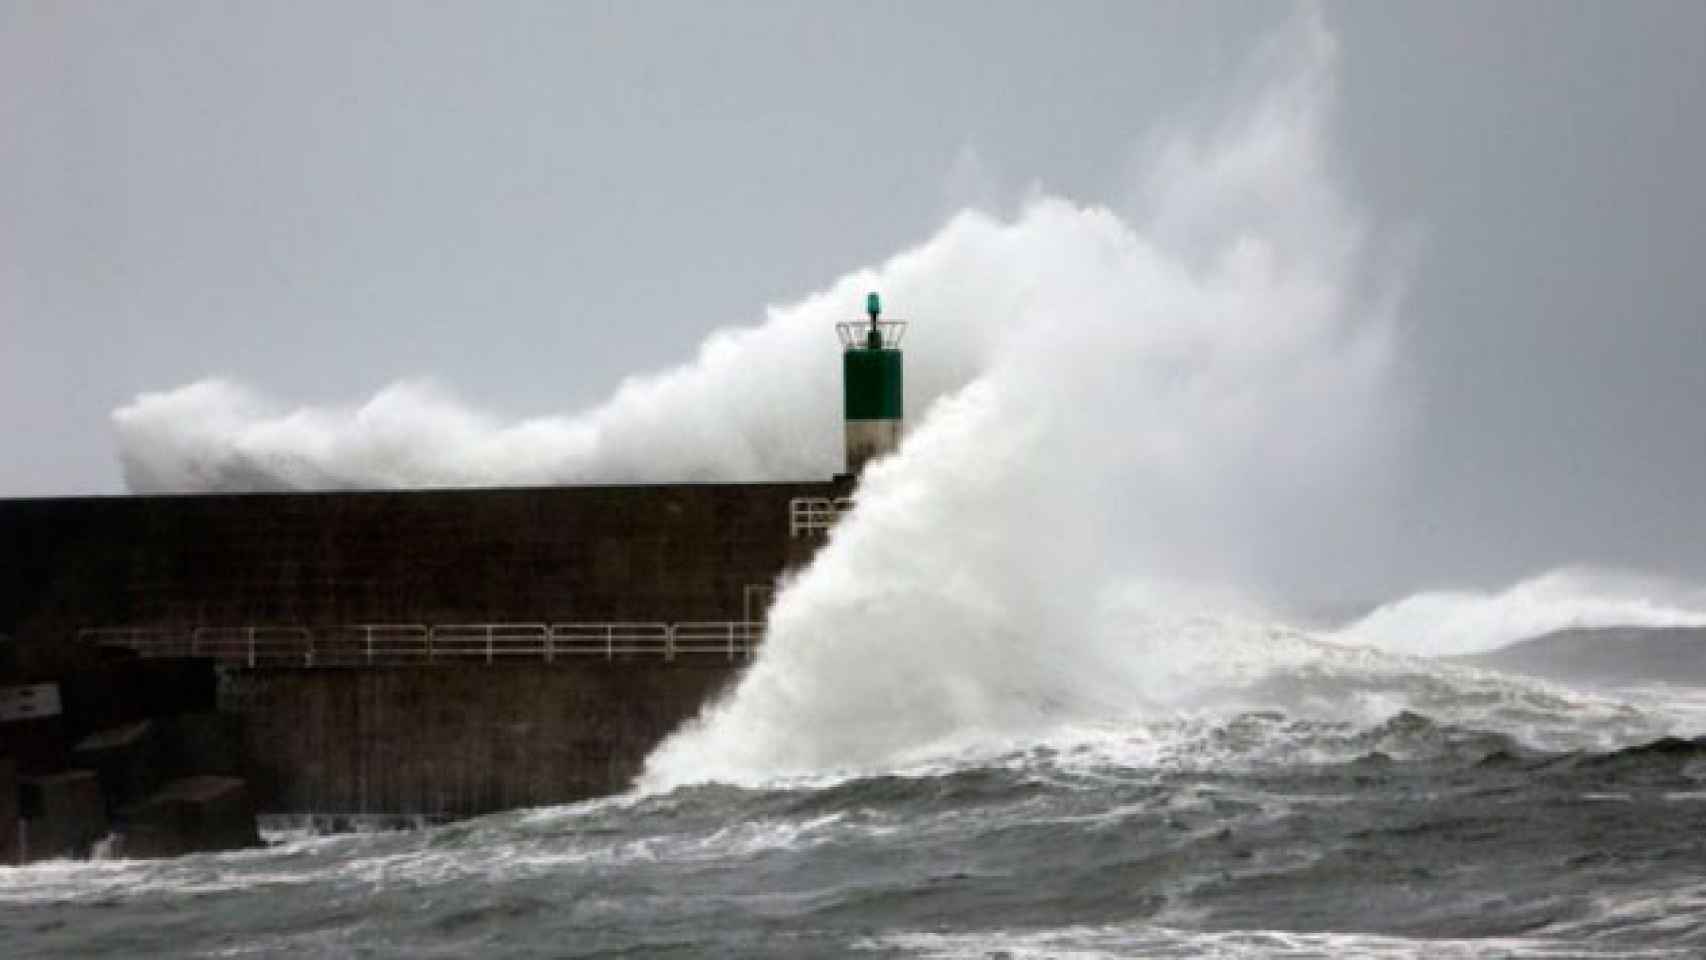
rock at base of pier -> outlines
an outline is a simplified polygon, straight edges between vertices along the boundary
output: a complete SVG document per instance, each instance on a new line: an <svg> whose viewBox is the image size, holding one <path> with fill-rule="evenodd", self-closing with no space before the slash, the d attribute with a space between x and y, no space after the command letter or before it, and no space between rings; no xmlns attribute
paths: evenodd
<svg viewBox="0 0 1706 960"><path fill-rule="evenodd" d="M23 821L20 833L21 859L25 861L86 856L94 844L106 836L108 828L105 803L97 774L91 770L67 770L49 774L19 777Z"/></svg>
<svg viewBox="0 0 1706 960"><path fill-rule="evenodd" d="M117 817L123 839L119 851L126 858L173 857L195 852L237 849L260 845L253 802L244 779L224 776L198 775L176 780L142 800L123 807Z"/></svg>
<svg viewBox="0 0 1706 960"><path fill-rule="evenodd" d="M15 760L8 756L0 756L0 866L16 865L20 859L20 852L18 848L19 820L19 785L17 780Z"/></svg>

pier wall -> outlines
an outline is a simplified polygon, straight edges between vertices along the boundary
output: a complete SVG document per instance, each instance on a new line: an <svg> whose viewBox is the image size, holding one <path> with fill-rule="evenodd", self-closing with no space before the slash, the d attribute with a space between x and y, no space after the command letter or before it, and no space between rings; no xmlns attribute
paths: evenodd
<svg viewBox="0 0 1706 960"><path fill-rule="evenodd" d="M790 558L787 503L795 496L830 496L831 482L625 486L29 499L0 501L0 632L15 635L21 671L38 674L64 668L81 628L404 623L723 620L744 618L744 588L771 584Z"/></svg>
<svg viewBox="0 0 1706 960"><path fill-rule="evenodd" d="M63 756L79 737L119 722L206 712L206 694L175 696L158 683L122 679L150 675L140 661L109 661L77 637L85 629L408 624L761 620L765 596L784 570L803 561L822 540L790 536L789 500L846 495L844 485L823 482L29 499L0 501L0 632L14 637L6 681L62 681L68 691L65 715L41 743L12 743L12 755ZM587 657L565 662L457 663L323 668L219 668L219 709L239 719L245 792L260 813L469 815L515 806L578 800L625 789L654 745L734 678L741 664L716 657L616 660ZM173 722L159 727L188 744L198 743Z"/></svg>
<svg viewBox="0 0 1706 960"><path fill-rule="evenodd" d="M248 779L266 814L387 814L450 817L608 795L627 789L653 747L736 677L736 663L600 662L568 665L520 664L464 664L348 670L237 670L224 676L221 705L242 718Z"/></svg>

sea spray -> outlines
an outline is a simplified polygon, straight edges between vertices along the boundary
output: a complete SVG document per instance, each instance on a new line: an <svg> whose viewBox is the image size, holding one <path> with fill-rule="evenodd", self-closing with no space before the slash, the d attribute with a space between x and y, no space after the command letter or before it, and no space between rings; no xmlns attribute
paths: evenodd
<svg viewBox="0 0 1706 960"><path fill-rule="evenodd" d="M1197 614L1188 599L1155 592L1142 644L1110 611L1152 577L1198 584L1260 584L1276 563L1307 552L1299 537L1353 496L1369 496L1393 402L1388 383L1392 296L1357 297L1363 231L1332 187L1325 164L1335 45L1320 23L1306 15L1263 67L1277 71L1252 105L1200 140L1181 133L1162 147L1146 185L1156 197L1154 229L1106 209L1038 199L1007 227L1026 283L980 377L930 411L897 453L866 472L853 511L807 570L778 596L764 651L731 696L653 753L644 781L651 789L710 779L753 782L776 776L883 770L974 741L1038 735L1062 724L1142 717L1169 656L1167 625Z"/></svg>
<svg viewBox="0 0 1706 960"><path fill-rule="evenodd" d="M1312 662L1360 663L1381 676L1421 676L1402 660L1335 660L1328 648L1271 626L1294 572L1345 570L1352 562L1332 550L1374 528L1406 416L1391 370L1399 277L1368 256L1368 235L1329 175L1334 38L1306 11L1267 46L1247 76L1248 96L1206 132L1178 124L1152 138L1134 196L1112 209L1035 192L1010 219L966 210L921 244L798 303L770 308L763 323L716 332L683 367L629 380L607 402L578 413L505 423L424 382L395 383L354 407L290 408L218 378L139 398L114 414L128 483L138 492L670 480L800 479L837 470L840 452L833 328L875 287L913 324L908 343L908 404L920 426L901 451L866 475L857 512L775 609L769 645L737 694L651 760L649 783L885 767L937 751L1018 741L1059 725L1125 722L1207 703L1259 706L1276 702L1261 677ZM1487 647L1526 628L1600 622L1692 622L1697 605L1583 604L1567 591L1533 596L1532 618L1439 616L1465 595L1424 595L1388 608L1333 639L1416 653ZM1401 683L1354 691L1335 708L1363 720L1410 705Z"/></svg>
<svg viewBox="0 0 1706 960"><path fill-rule="evenodd" d="M1022 232L975 210L951 218L931 240L872 269L853 272L822 293L790 306L769 308L760 325L721 329L707 338L692 361L670 370L627 379L607 401L581 412L509 422L472 408L432 381L396 382L358 405L291 408L242 385L216 377L138 397L112 414L127 484L133 493L618 482L730 481L827 477L841 468L839 367L833 324L853 317L867 290L877 286L906 314L928 319L909 331L908 408L921 412L983 371L993 341L1022 315L1035 270L1022 261L1034 251Z"/></svg>

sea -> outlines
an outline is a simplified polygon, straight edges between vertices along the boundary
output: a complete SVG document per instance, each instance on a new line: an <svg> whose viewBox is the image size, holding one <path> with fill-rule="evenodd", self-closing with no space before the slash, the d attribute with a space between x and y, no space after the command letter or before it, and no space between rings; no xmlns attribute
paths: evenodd
<svg viewBox="0 0 1706 960"><path fill-rule="evenodd" d="M1304 663L1250 682L1246 708L1066 725L1026 741L962 750L891 770L776 778L771 782L689 784L414 829L321 833L303 824L272 823L266 848L154 861L60 861L0 870L0 957L318 957L1231 958L1694 958L1706 956L1706 737L1699 737L1706 688L1658 683L1607 694L1421 660L1362 674ZM1348 700L1405 705L1361 721L1315 708Z"/></svg>

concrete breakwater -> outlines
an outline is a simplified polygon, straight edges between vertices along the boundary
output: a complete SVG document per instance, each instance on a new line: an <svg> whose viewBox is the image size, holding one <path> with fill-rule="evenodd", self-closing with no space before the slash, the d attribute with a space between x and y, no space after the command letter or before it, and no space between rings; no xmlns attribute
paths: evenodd
<svg viewBox="0 0 1706 960"><path fill-rule="evenodd" d="M0 688L53 687L62 702L54 715L0 723L0 794L16 794L16 813L0 798L0 835L11 836L99 809L106 822L72 824L64 848L75 852L112 822L164 853L189 845L230 846L243 834L229 825L253 813L465 816L514 806L572 801L623 790L654 745L733 679L743 658L650 656L338 665L217 663L193 647L174 659L143 660L95 641L102 630L196 637L246 624L285 625L305 636L365 624L757 622L781 573L809 557L822 535L797 523L799 501L825 502L848 492L843 485L826 482L75 498L0 500L0 631L13 637L0 661ZM176 686L147 678L176 669Z"/></svg>
<svg viewBox="0 0 1706 960"><path fill-rule="evenodd" d="M620 792L630 784L653 747L734 678L739 666L728 662L664 664L630 661L545 666L541 664L470 664L342 670L232 670L222 679L221 706L243 719L246 769L266 812L300 814L386 814L448 817L582 799Z"/></svg>

